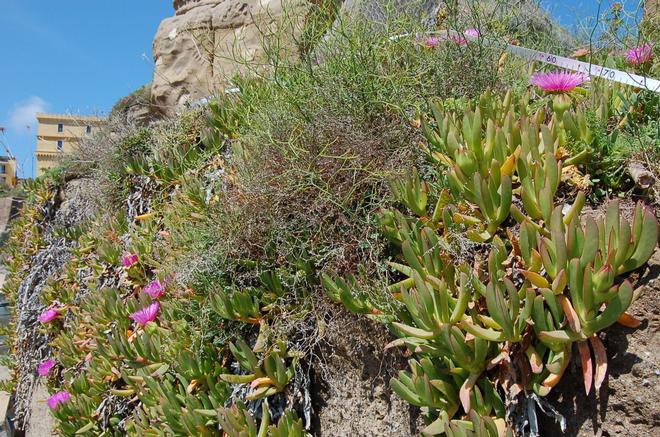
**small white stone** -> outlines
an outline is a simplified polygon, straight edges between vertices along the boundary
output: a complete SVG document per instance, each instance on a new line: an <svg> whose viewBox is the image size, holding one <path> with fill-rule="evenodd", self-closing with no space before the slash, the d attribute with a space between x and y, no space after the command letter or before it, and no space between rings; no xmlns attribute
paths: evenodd
<svg viewBox="0 0 660 437"><path fill-rule="evenodd" d="M177 29L176 27L172 29L172 30L168 35L168 37L170 40L174 40L177 36Z"/></svg>

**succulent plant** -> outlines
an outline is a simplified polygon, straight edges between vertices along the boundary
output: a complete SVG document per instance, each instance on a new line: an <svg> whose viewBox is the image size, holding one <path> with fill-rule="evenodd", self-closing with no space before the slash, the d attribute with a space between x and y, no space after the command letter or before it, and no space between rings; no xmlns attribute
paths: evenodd
<svg viewBox="0 0 660 437"><path fill-rule="evenodd" d="M560 181L562 164L556 160L553 154L549 152L545 154L544 162L536 161L530 162L526 159L519 159L518 162L517 174L521 185L520 190L520 196L526 212L534 220L542 219L549 223L550 216L554 207L554 198Z"/></svg>
<svg viewBox="0 0 660 437"><path fill-rule="evenodd" d="M261 417L261 421L258 427L253 415L248 411L244 404L240 402L229 408L222 408L218 410L218 418L222 429L228 437L301 437L305 435L303 430L302 421L296 418L296 414L288 410L281 416L277 424L270 425L271 419L267 401L262 402Z"/></svg>
<svg viewBox="0 0 660 437"><path fill-rule="evenodd" d="M527 289L522 293L523 299L520 298L519 292L507 277L501 282L490 282L486 289L486 299L489 317L478 317L464 320L461 327L472 334L485 340L501 342L501 341L518 342L522 341L522 337L530 321L534 296L533 290ZM486 325L482 327L481 322ZM508 300L504 298L508 295ZM476 323L478 319L481 323Z"/></svg>
<svg viewBox="0 0 660 437"><path fill-rule="evenodd" d="M231 320L237 320L252 324L259 323L261 316L260 302L254 290L247 290L218 291L211 296L210 301L212 309L223 318Z"/></svg>
<svg viewBox="0 0 660 437"><path fill-rule="evenodd" d="M414 213L420 217L425 216L427 212L428 188L426 184L420 180L419 175L415 168L410 176L394 180L391 184L394 195Z"/></svg>
<svg viewBox="0 0 660 437"><path fill-rule="evenodd" d="M355 277L350 276L345 280L341 278L334 279L326 274L322 274L322 284L327 296L337 303L342 303L351 311L358 314L364 314L373 311L373 306L357 296L356 291L357 289Z"/></svg>
<svg viewBox="0 0 660 437"><path fill-rule="evenodd" d="M240 337L235 343L230 343L229 347L236 360L242 368L250 373L243 375L226 373L221 375L222 380L232 383L250 383L253 392L246 398L252 400L267 397L282 391L293 377L295 372L296 358L294 358L293 362L288 368L285 359L287 356L286 345L282 343L277 344L274 349L265 354L261 362L256 356L252 350Z"/></svg>
<svg viewBox="0 0 660 437"><path fill-rule="evenodd" d="M444 374L430 358L423 358L418 361L414 359L409 360L410 372L400 371L398 377L391 379L390 384L392 388L401 398L414 405L437 411L446 411L450 417L456 413L461 405L458 396L458 385L452 376Z"/></svg>
<svg viewBox="0 0 660 437"><path fill-rule="evenodd" d="M441 412L440 417L437 421L423 430L422 435L429 436L444 435L447 437L471 436L478 437L513 437L513 431L505 425L503 419L479 415L476 411L471 411L465 419L459 420L451 420L449 415L445 412Z"/></svg>
<svg viewBox="0 0 660 437"><path fill-rule="evenodd" d="M581 359L586 391L603 383L607 369L606 354L598 333L616 321L632 320L625 312L633 298L632 284L619 277L643 265L657 245L658 228L653 212L638 204L630 222L621 217L619 202L612 202L602 218L580 217L587 196L579 192L570 207L556 203L564 168L581 163L598 144L600 124L626 121L622 90L595 83L591 111L575 97L557 96L538 100L485 93L476 101L465 98L433 103L421 126L428 141L425 151L433 168L391 181L392 192L402 208L378 211L377 218L385 237L392 243L392 256L377 267L395 280L385 285L359 272L339 279L323 273L320 281L328 297L353 311L383 322L396 338L387 347L405 347L410 369L390 381L398 396L421 408L426 424L423 435L476 436L513 435L506 426L503 399L515 395L511 387L546 395L558 384L574 353ZM43 304L56 303L67 311L44 330L55 338L49 343L60 366L48 375L51 388L70 394L66 401L55 404L59 432L65 435L212 435L277 437L305 435L302 424L293 411L285 411L276 424L268 407L268 398L285 390L295 375L300 354L288 350L285 341L272 342L272 324L299 295L293 286L301 278L313 285L318 283L313 256L292 257L264 272L262 267L271 261L236 260L252 274L240 275L240 288L223 276L221 290L209 294L193 290L175 290L190 278L172 284L170 293L145 295L143 286L156 277L163 278L171 260L161 256L162 245L186 239L187 229L168 229L178 214L201 224L209 219L209 207L220 198L209 194L207 181L192 169L207 156L196 135L180 147L131 157L122 175L124 183L149 180L154 191L140 212L55 232L50 237L78 240L62 273L43 288ZM11 275L3 288L11 299L40 249L47 243L48 222L61 182L45 179L31 183L33 194L9 241ZM217 104L210 109L215 115L206 143L216 151L237 134L240 123ZM134 324L129 316L159 299L158 322ZM250 384L249 405L261 405L261 416L231 395L236 384ZM253 348L240 335L256 335L260 331ZM122 266L122 252L138 256ZM566 149L585 149L571 157ZM507 225L511 215L520 228ZM617 129L609 129L609 139L615 138Z"/></svg>
<svg viewBox="0 0 660 437"><path fill-rule="evenodd" d="M526 97L514 106L508 94L502 102L490 95L484 95L476 108L464 102L464 114L453 113L440 103L431 104L432 122L422 119L422 129L429 143L426 152L433 164L446 173L451 194L421 180L417 173L394 185L398 198L414 215L409 217L398 211L379 211L379 223L400 254L387 265L406 278L387 286L402 308L375 308L369 296L356 293L358 280L352 277L345 281L324 276L322 280L329 295L356 313L385 312L379 317L398 338L387 345L407 347L411 372L402 371L390 382L395 393L409 402L420 407L431 424L423 432L428 435L501 435L506 432L502 408L492 409L485 400L500 397L490 382L486 370L513 360L528 361L529 374L509 377L540 395L547 395L562 377L570 361L574 342L581 358L587 393L593 382L598 388L606 375L605 348L596 334L617 321L629 318L625 312L632 299L632 287L627 281L615 282L616 277L644 265L657 245L658 226L652 212L637 204L631 224L621 218L619 202L611 202L604 218L579 220L587 197L580 191L570 206L554 204L564 167L584 160L585 153L567 157L561 146L566 142L566 131L590 140L582 112L564 98L554 101L555 118L547 125L548 112L543 108L531 115ZM472 265L455 260L456 232L463 232L471 241L490 244L487 261L480 258ZM520 224L519 233L499 229L510 215ZM438 198L432 214L427 213L429 198ZM466 416L455 419L460 409Z"/></svg>

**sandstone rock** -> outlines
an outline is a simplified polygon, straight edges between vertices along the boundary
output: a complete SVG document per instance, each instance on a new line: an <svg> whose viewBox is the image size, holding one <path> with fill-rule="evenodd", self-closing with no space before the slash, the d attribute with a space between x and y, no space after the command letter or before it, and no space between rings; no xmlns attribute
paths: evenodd
<svg viewBox="0 0 660 437"><path fill-rule="evenodd" d="M30 421L25 434L26 437L45 437L55 435L53 431L57 422L50 412L46 402L50 395L43 382L39 382L36 388L32 398L30 407L32 411Z"/></svg>
<svg viewBox="0 0 660 437"><path fill-rule="evenodd" d="M645 18L649 20L656 20L660 19L660 0L647 0L644 6L645 8Z"/></svg>
<svg viewBox="0 0 660 437"><path fill-rule="evenodd" d="M389 19L406 16L419 20L423 22L434 18L438 10L443 4L443 0L344 0L340 11L347 17L356 17L360 15L377 24L384 23Z"/></svg>
<svg viewBox="0 0 660 437"><path fill-rule="evenodd" d="M214 93L220 85L227 84L232 74L244 70L244 63L257 61L264 53L262 46L262 32L266 29L271 29L280 22L283 12L281 0L174 0L174 6L176 10L175 16L164 20L159 27L153 45L155 64L154 78L151 89L152 101L158 111L169 114L186 102L202 98ZM294 4L303 4L302 0Z"/></svg>
<svg viewBox="0 0 660 437"><path fill-rule="evenodd" d="M155 71L151 89L151 100L156 111L163 113L173 113L184 103L198 100L213 94L228 84L233 74L245 72L256 67L265 56L263 46L264 34L268 35L276 29L286 28L281 34L288 34L301 32L306 5L322 0L174 0L175 15L164 20L159 27L153 46L155 63ZM391 16L406 16L433 28L438 10L447 7L446 0L344 0L341 9L341 15L348 19L361 16L377 26ZM568 33L550 19L547 13L533 2L511 2L516 8L503 7L501 2L486 0L479 3L481 19L492 18L503 19L509 27L519 30L524 29L548 35L559 45L566 46L572 43ZM465 25L474 25L469 18L474 12L466 6L466 0L460 0L459 5L459 15L465 18ZM285 46L283 56L295 56L298 50L291 44ZM297 16L298 20L288 21L291 16Z"/></svg>
<svg viewBox="0 0 660 437"><path fill-rule="evenodd" d="M351 18L362 17L377 26L389 20L405 17L409 19L418 20L420 24L432 28L436 26L438 14L445 15L451 11L456 11L459 23L452 24L446 23L450 26L455 25L458 29L479 26L490 20L498 20L510 31L525 34L535 33L548 36L560 46L569 46L575 42L573 37L563 28L536 2L521 0L510 0L506 2L499 0L482 0L478 2L471 0L460 0L456 3L445 0L344 0L340 12L345 17Z"/></svg>
<svg viewBox="0 0 660 437"><path fill-rule="evenodd" d="M149 124L153 119L153 110L151 102L151 83L148 83L127 96L119 100L112 109L110 117L115 120L121 120L126 124L130 125L135 124L145 126Z"/></svg>
<svg viewBox="0 0 660 437"><path fill-rule="evenodd" d="M321 346L320 358L313 372L322 380L312 382L313 413L315 425L312 434L321 437L349 436L354 437L378 436L383 437L410 437L418 435L423 426L418 411L396 395L390 388L389 381L400 370L409 368L400 351L394 349L384 350L385 345L393 339L382 325L340 310L327 325L328 344Z"/></svg>

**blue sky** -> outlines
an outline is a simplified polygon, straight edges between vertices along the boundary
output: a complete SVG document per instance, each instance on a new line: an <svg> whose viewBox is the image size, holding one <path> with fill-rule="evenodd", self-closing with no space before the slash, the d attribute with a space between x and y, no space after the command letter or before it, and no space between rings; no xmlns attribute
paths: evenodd
<svg viewBox="0 0 660 437"><path fill-rule="evenodd" d="M87 114L103 114L108 112L116 101L151 80L153 71L151 44L160 20L173 15L172 0L0 0L0 52L2 59L0 66L0 127L5 127L5 134L0 136L17 157L21 171L18 177L30 177L33 173L33 157L36 140L34 113L42 111ZM542 0L542 4L567 27L573 27L578 17L595 16L599 0ZM613 1L602 0L603 8L609 7ZM626 6L632 6L640 0L627 0Z"/></svg>
<svg viewBox="0 0 660 437"><path fill-rule="evenodd" d="M0 138L9 144L23 170L19 177L32 175L32 158L36 142L35 121L33 117L35 111L64 112L86 114L107 113L116 101L151 80L153 71L152 41L161 20L173 14L172 0L0 0L0 126L6 129L4 137L0 133Z"/></svg>
<svg viewBox="0 0 660 437"><path fill-rule="evenodd" d="M640 5L642 0L540 0L541 5L556 19L564 26L570 30L579 33L581 29L593 27L596 16L604 17L611 8L614 3L620 3L629 14L634 15L638 14L641 10ZM634 17L629 17L631 22L635 22Z"/></svg>

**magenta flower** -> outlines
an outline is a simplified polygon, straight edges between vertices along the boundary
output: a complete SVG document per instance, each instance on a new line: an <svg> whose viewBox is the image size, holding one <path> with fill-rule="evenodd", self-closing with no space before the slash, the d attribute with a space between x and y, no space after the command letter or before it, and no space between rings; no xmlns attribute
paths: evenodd
<svg viewBox="0 0 660 437"><path fill-rule="evenodd" d="M480 37L481 35L477 28L470 28L466 30L465 29L464 35L472 37Z"/></svg>
<svg viewBox="0 0 660 437"><path fill-rule="evenodd" d="M464 36L460 35L455 35L453 34L449 36L449 39L459 45L467 45L468 43L467 39Z"/></svg>
<svg viewBox="0 0 660 437"><path fill-rule="evenodd" d="M47 401L48 406L53 410L55 410L62 404L69 401L72 397L68 391L61 391L52 395Z"/></svg>
<svg viewBox="0 0 660 437"><path fill-rule="evenodd" d="M430 48L434 48L439 44L440 40L438 37L434 36L430 36L425 39L425 43L426 47Z"/></svg>
<svg viewBox="0 0 660 437"><path fill-rule="evenodd" d="M37 367L37 372L39 376L47 376L52 368L56 365L56 361L52 359L48 359L42 363Z"/></svg>
<svg viewBox="0 0 660 437"><path fill-rule="evenodd" d="M124 254L122 258L122 263L124 267L128 268L138 262L138 255L136 254Z"/></svg>
<svg viewBox="0 0 660 437"><path fill-rule="evenodd" d="M51 308L50 308L46 310L38 317L38 320L42 323L46 323L50 322L59 316L59 314L55 309Z"/></svg>
<svg viewBox="0 0 660 437"><path fill-rule="evenodd" d="M156 302L130 315L129 317L142 326L146 325L149 322L155 320L157 314L159 309L159 304L160 303Z"/></svg>
<svg viewBox="0 0 660 437"><path fill-rule="evenodd" d="M537 86L550 93L561 93L571 91L576 87L589 80L588 75L581 73L571 73L563 71L554 71L546 73L538 72L533 74L530 80L530 83Z"/></svg>
<svg viewBox="0 0 660 437"><path fill-rule="evenodd" d="M638 46L634 47L626 51L626 58L629 63L633 65L640 65L645 63L651 59L653 55L653 46L648 43Z"/></svg>
<svg viewBox="0 0 660 437"><path fill-rule="evenodd" d="M150 283L144 287L143 292L147 294L153 298L156 299L160 298L164 293L165 289L165 285L159 280L155 280Z"/></svg>

